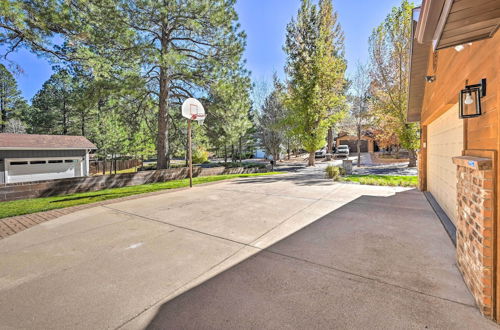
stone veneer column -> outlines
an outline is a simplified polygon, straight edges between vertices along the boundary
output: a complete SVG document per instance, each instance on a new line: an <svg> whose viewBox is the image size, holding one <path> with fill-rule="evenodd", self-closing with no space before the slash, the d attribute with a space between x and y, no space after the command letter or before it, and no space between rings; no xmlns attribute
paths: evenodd
<svg viewBox="0 0 500 330"><path fill-rule="evenodd" d="M494 203L494 173L491 159L469 156L453 157L453 161L457 166L457 230L456 245L458 266L468 287L473 295L481 313L489 318L493 318L493 268L494 246L493 231Z"/></svg>

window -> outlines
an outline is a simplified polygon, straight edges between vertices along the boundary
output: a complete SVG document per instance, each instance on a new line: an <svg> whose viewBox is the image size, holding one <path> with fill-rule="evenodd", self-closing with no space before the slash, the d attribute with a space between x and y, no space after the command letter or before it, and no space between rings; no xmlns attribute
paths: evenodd
<svg viewBox="0 0 500 330"><path fill-rule="evenodd" d="M63 160L49 160L48 163L63 163Z"/></svg>
<svg viewBox="0 0 500 330"><path fill-rule="evenodd" d="M66 160L63 162L68 163L72 163L77 161L75 160Z"/></svg>
<svg viewBox="0 0 500 330"><path fill-rule="evenodd" d="M46 164L46 161L45 160L42 160L38 161L30 161L30 164Z"/></svg>
<svg viewBox="0 0 500 330"><path fill-rule="evenodd" d="M26 165L29 163L26 161L16 161L12 162L11 160L10 165Z"/></svg>

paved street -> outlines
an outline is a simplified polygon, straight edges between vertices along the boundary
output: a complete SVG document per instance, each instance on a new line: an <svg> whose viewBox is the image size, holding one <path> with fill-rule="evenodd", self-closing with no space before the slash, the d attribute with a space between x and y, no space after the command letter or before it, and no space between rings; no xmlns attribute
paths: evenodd
<svg viewBox="0 0 500 330"><path fill-rule="evenodd" d="M0 241L0 328L61 329L228 328L425 328L494 328L493 324L481 317L456 268L453 245L422 194L413 190L334 183L325 179L321 167L276 176L241 179L176 191L89 208L42 223Z"/></svg>

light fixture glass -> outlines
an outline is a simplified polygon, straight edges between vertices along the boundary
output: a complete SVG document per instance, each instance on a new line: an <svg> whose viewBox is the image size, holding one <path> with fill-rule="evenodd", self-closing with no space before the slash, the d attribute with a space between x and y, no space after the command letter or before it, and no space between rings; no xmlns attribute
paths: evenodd
<svg viewBox="0 0 500 330"><path fill-rule="evenodd" d="M462 45L458 45L454 47L457 52L458 52L462 51L465 47Z"/></svg>
<svg viewBox="0 0 500 330"><path fill-rule="evenodd" d="M465 104L468 105L472 104L474 101L472 97L470 92L468 92L466 97L464 101Z"/></svg>

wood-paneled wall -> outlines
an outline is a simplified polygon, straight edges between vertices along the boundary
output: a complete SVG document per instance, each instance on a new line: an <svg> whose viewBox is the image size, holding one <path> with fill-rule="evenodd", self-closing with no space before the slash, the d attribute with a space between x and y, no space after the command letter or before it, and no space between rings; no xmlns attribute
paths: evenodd
<svg viewBox="0 0 500 330"><path fill-rule="evenodd" d="M426 85L421 118L421 122L424 132L427 125L458 103L459 91L464 88L466 84L478 84L482 78L487 78L487 95L482 100L482 107L483 115L477 117L464 120L464 154L479 156L489 155L494 158L494 164L499 164L500 134L499 135L500 118L500 33L497 32L493 38L482 40L466 46L460 53L453 48L445 49L429 54L429 64L427 74L436 76L436 80ZM497 191L500 184L499 166L495 165L496 178L495 193L496 207L494 212L496 245L496 263L495 267L496 277L496 319L500 321L500 274L499 270L500 260L499 246L500 237L498 211L500 207L500 202ZM424 176L421 180L425 181L425 163L423 163L421 172ZM420 153L426 160L426 151L424 147ZM422 137L425 143L425 133ZM425 183L420 187L425 188Z"/></svg>

